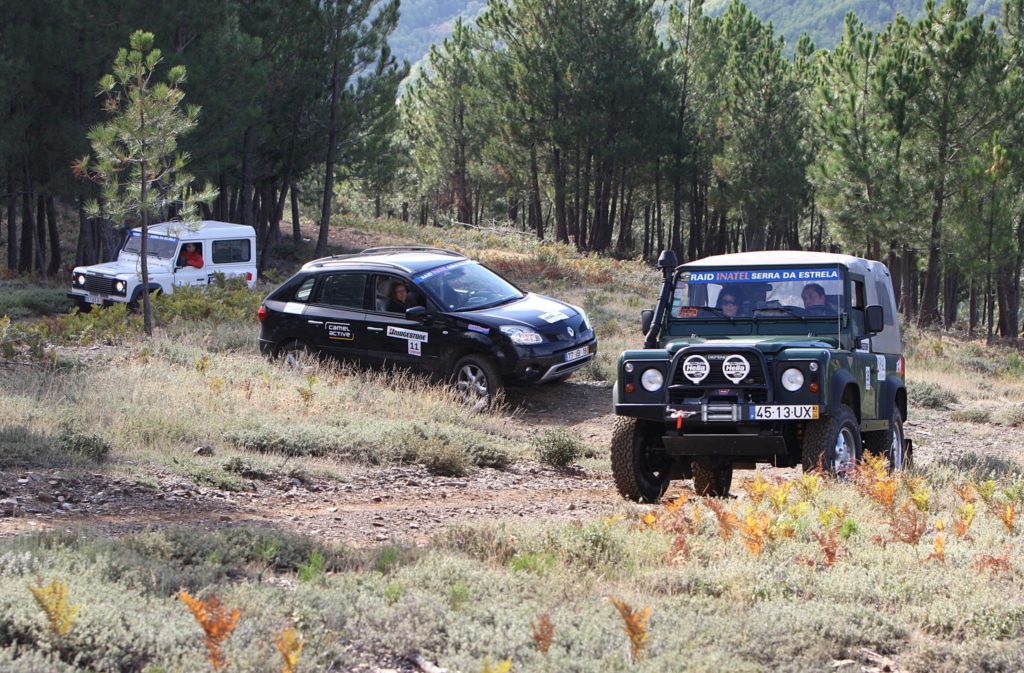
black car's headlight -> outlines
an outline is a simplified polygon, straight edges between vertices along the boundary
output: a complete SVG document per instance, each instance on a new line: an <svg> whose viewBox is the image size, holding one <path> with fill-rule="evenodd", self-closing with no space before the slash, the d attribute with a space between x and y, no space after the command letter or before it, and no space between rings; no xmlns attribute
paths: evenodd
<svg viewBox="0 0 1024 673"><path fill-rule="evenodd" d="M543 342L542 336L536 331L528 327L512 325L504 325L499 328L502 333L509 337L513 344L520 345L535 345Z"/></svg>

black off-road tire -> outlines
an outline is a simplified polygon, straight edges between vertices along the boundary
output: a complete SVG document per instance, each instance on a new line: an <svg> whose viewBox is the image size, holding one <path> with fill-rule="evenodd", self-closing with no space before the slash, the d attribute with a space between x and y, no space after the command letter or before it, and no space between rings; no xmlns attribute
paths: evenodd
<svg viewBox="0 0 1024 673"><path fill-rule="evenodd" d="M645 432L643 421L630 417L619 417L615 418L611 447L611 461L614 480L618 491L624 498L638 502L654 503L660 500L669 486L674 460L662 452L656 452Z"/></svg>
<svg viewBox="0 0 1024 673"><path fill-rule="evenodd" d="M484 409L491 405L502 388L501 376L497 368L491 360L485 356L477 354L470 354L459 359L453 367L450 377L456 391L467 405L475 409Z"/></svg>
<svg viewBox="0 0 1024 673"><path fill-rule="evenodd" d="M279 349L278 355L282 363L286 368L300 370L305 370L305 368L311 366L315 357L315 352L308 345L301 341L297 340L291 340Z"/></svg>
<svg viewBox="0 0 1024 673"><path fill-rule="evenodd" d="M697 459L691 462L693 475L694 489L697 495L712 497L725 497L729 495L733 473L733 467L729 464L724 464L717 460Z"/></svg>
<svg viewBox="0 0 1024 673"><path fill-rule="evenodd" d="M810 422L806 426L802 447L802 462L804 471L809 472L821 468L831 476L847 477L852 475L857 463L862 458L862 446L858 420L852 409L846 405L840 405L833 414L819 420ZM841 446L839 439L842 435L844 441Z"/></svg>
<svg viewBox="0 0 1024 673"><path fill-rule="evenodd" d="M890 428L884 431L864 433L862 437L864 451L887 457L890 471L894 472L909 469L912 465L912 455L906 452L905 439L902 414L899 409L894 407L889 419Z"/></svg>

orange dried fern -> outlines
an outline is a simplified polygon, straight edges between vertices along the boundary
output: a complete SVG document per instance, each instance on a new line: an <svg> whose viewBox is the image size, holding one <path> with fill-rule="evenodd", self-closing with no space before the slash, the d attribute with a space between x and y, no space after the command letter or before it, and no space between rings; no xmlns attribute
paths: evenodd
<svg viewBox="0 0 1024 673"><path fill-rule="evenodd" d="M885 456L866 453L862 462L857 465L854 480L855 485L862 494L878 503L888 511L893 511L895 504L895 498L899 484L897 480L888 473L888 460Z"/></svg>
<svg viewBox="0 0 1024 673"><path fill-rule="evenodd" d="M713 499L706 499L705 503L714 513L718 522L720 537L724 540L729 540L738 526L738 519L735 513L729 510L724 504Z"/></svg>
<svg viewBox="0 0 1024 673"><path fill-rule="evenodd" d="M631 652L634 660L639 660L646 645L649 635L647 625L650 614L650 608L646 607L641 610L635 610L622 600L614 597L611 600L619 612L624 624L624 628L629 639L631 648Z"/></svg>
<svg viewBox="0 0 1024 673"><path fill-rule="evenodd" d="M303 640L301 636L294 627L289 626L283 629L276 638L275 642L276 648L281 656L283 661L281 673L295 673L303 646Z"/></svg>
<svg viewBox="0 0 1024 673"><path fill-rule="evenodd" d="M49 626L52 632L59 637L64 637L70 632L80 607L79 605L68 603L68 587L67 583L54 579L47 584L43 583L42 577L37 577L35 586L29 585L28 587L36 602L46 615Z"/></svg>
<svg viewBox="0 0 1024 673"><path fill-rule="evenodd" d="M537 648L542 654L546 655L553 641L554 631L554 626L550 618L549 614L545 612L539 616L536 622L531 623L531 636Z"/></svg>
<svg viewBox="0 0 1024 673"><path fill-rule="evenodd" d="M916 546L927 529L927 516L919 511L912 501L906 500L901 505L898 511L892 512L889 524L893 540Z"/></svg>
<svg viewBox="0 0 1024 673"><path fill-rule="evenodd" d="M186 605L204 632L204 643L207 649L211 666L215 671L221 670L227 666L227 661L223 652L223 641L237 628L240 618L240 610L236 609L230 610L221 604L216 595L211 595L205 600L192 597L188 592L183 590L179 593L179 597Z"/></svg>

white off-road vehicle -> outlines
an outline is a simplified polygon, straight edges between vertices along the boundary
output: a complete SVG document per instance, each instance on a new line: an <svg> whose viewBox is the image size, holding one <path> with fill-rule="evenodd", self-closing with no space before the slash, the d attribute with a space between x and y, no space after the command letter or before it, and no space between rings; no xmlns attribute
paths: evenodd
<svg viewBox="0 0 1024 673"><path fill-rule="evenodd" d="M245 277L250 287L255 284L257 275L255 230L250 226L212 221L204 221L188 226L176 221L153 225L148 228L148 288L150 292L173 293L175 285L206 286L218 273L228 278ZM128 234L116 261L74 268L69 295L83 311L95 305L107 306L117 303L137 304L143 290L140 254L142 240L141 229L137 227Z"/></svg>

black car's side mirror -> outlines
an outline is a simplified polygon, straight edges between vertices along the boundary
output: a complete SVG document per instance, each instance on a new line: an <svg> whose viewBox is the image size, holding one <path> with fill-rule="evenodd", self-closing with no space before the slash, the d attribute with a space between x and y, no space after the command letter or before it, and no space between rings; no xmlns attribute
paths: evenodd
<svg viewBox="0 0 1024 673"><path fill-rule="evenodd" d="M883 310L880 305L869 305L865 311L865 328L867 333L871 335L880 333L884 328L884 319Z"/></svg>
<svg viewBox="0 0 1024 673"><path fill-rule="evenodd" d="M424 321L428 315L426 307L422 306L414 306L406 309L405 314L406 319L418 321Z"/></svg>
<svg viewBox="0 0 1024 673"><path fill-rule="evenodd" d="M641 315L642 334L647 335L653 322L654 314L653 310L648 309L646 310L642 310Z"/></svg>

